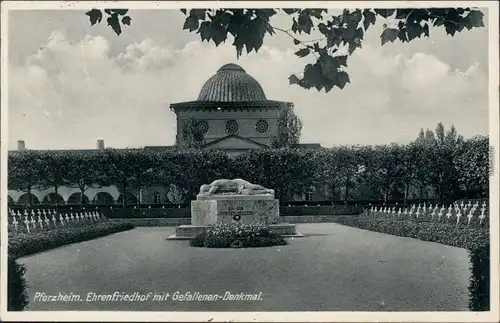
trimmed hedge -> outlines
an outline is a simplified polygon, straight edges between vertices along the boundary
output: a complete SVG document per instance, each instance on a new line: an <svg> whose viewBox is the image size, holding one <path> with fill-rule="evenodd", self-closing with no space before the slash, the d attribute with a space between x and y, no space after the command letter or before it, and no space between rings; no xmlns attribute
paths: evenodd
<svg viewBox="0 0 500 323"><path fill-rule="evenodd" d="M24 276L26 269L24 265L18 263L14 257L10 256L8 258L8 285L7 289L8 295L8 311L22 311L29 303L26 289L27 285Z"/></svg>
<svg viewBox="0 0 500 323"><path fill-rule="evenodd" d="M200 234L190 241L190 245L194 247L221 248L266 247L270 246L283 245L287 244L286 240L281 235L270 232L269 227L263 224L249 225L226 223L219 223L212 227L205 233Z"/></svg>
<svg viewBox="0 0 500 323"><path fill-rule="evenodd" d="M77 227L63 228L49 231L37 232L29 234L25 233L10 234L8 240L8 252L11 257L17 258L52 249L69 244L85 241L111 234L132 229L135 227L130 223L124 222L108 221L82 227Z"/></svg>
<svg viewBox="0 0 500 323"><path fill-rule="evenodd" d="M340 224L367 230L399 236L413 238L424 241L435 242L456 247L463 248L468 250L472 273L470 278L469 287L469 309L473 311L489 311L490 293L490 270L489 266L490 262L489 227L464 227L446 223L426 222L419 222L400 220L393 220L385 218L378 218L367 216L361 217L339 217L334 220Z"/></svg>
<svg viewBox="0 0 500 323"><path fill-rule="evenodd" d="M469 308L473 311L489 311L490 309L490 245L488 244L471 251L470 251L469 255L471 266L472 275L470 279L469 286L470 299L469 300Z"/></svg>

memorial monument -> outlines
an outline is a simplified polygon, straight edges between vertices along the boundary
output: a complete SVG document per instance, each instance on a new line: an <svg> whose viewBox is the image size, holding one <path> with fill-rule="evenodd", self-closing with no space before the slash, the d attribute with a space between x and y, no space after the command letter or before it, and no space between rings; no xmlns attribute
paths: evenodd
<svg viewBox="0 0 500 323"><path fill-rule="evenodd" d="M263 186L251 183L242 179L218 179L209 184L202 185L196 200L191 201L191 225L182 225L176 228L176 233L167 239L192 239L197 235L207 231L209 227L220 222L227 222L247 224L262 223L269 225L270 230L285 237L297 237L302 235L298 233L297 234L295 224L279 223L279 200L275 199L274 190L265 188Z"/></svg>

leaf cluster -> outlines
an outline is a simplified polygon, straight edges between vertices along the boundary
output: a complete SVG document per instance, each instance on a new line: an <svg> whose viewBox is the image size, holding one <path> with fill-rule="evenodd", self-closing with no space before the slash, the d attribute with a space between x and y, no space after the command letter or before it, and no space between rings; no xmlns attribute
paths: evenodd
<svg viewBox="0 0 500 323"><path fill-rule="evenodd" d="M130 26L131 22L131 17L127 15L129 9L104 9L103 11L107 16L106 20L107 26L110 26L114 32L119 36L122 32L122 25ZM102 10L95 8L85 13L89 18L91 25L93 26L97 24L100 24L103 19L103 14Z"/></svg>
<svg viewBox="0 0 500 323"><path fill-rule="evenodd" d="M212 42L217 46L232 38L238 59L243 53L257 52L262 46L267 35L272 36L279 32L287 34L298 49L294 54L301 58L311 57L315 62L306 64L301 74L290 74L289 82L306 89L315 88L319 91L329 92L335 87L342 89L351 81L346 70L348 57L361 47L367 31L379 21L383 21L383 30L380 36L382 45L398 40L402 42L409 42L417 38L429 37L431 29L444 28L447 34L453 36L457 33L479 27L484 27L483 14L480 10L469 8L419 8L377 9L346 9L339 15L330 14L327 9L302 8L298 9L275 9L269 8L261 9L204 9L199 8L190 10L181 9L182 13L186 16L183 29L200 35L202 41ZM108 15L107 22L118 36L122 32L121 24L130 25L131 19L126 9L105 9L104 12ZM283 14L291 17L291 24L289 28L281 28L273 25L272 18L278 14ZM86 13L92 26L100 22L103 18L102 10L93 9ZM314 41L301 39L302 34L310 35L313 31L318 31L323 37Z"/></svg>

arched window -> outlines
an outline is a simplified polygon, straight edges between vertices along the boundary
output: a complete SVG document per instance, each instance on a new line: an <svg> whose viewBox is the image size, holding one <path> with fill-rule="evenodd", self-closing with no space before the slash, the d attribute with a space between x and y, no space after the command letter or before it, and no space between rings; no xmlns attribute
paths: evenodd
<svg viewBox="0 0 500 323"><path fill-rule="evenodd" d="M162 203L161 198L161 194L159 192L155 192L154 195L154 202L155 204L159 204Z"/></svg>
<svg viewBox="0 0 500 323"><path fill-rule="evenodd" d="M84 194L83 193L83 197L81 193L73 193L68 199L67 204L75 204L73 205L82 204L88 204L89 202L89 198Z"/></svg>
<svg viewBox="0 0 500 323"><path fill-rule="evenodd" d="M44 204L65 204L65 202L61 195L54 193L48 193L50 194L46 195L42 202Z"/></svg>
<svg viewBox="0 0 500 323"><path fill-rule="evenodd" d="M92 202L93 204L106 205L111 205L115 203L114 199L111 194L110 194L106 192L100 192L96 194Z"/></svg>

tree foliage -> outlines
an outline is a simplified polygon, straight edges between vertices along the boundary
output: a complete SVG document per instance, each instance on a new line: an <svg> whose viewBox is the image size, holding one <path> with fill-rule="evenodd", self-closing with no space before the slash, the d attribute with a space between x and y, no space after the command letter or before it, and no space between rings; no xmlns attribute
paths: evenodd
<svg viewBox="0 0 500 323"><path fill-rule="evenodd" d="M280 118L278 122L278 137L273 138L271 146L274 148L280 148L291 147L294 145L299 143L302 127L302 123L298 116L294 112L293 106L287 106L282 109L280 114Z"/></svg>
<svg viewBox="0 0 500 323"><path fill-rule="evenodd" d="M29 201L28 203L31 207L32 201L32 190L41 187L45 182L45 174L43 173L46 166L44 165L39 153L28 150L26 151L22 151L9 153L8 160L8 187L11 189L27 192L29 197Z"/></svg>
<svg viewBox="0 0 500 323"><path fill-rule="evenodd" d="M289 84L296 84L305 89L315 88L319 91L323 89L328 92L335 87L342 89L351 81L346 70L348 63L348 56L360 48L368 30L379 21L383 21L383 30L380 36L382 45L396 41L409 42L417 38L429 37L431 30L442 28L451 36L466 29L484 27L482 11L470 8L409 8L387 9L346 9L340 14L333 14L326 9L301 8L297 9L181 9L182 13L186 16L183 29L198 34L202 41L212 42L217 46L231 40L238 58L244 53L257 52L262 47L266 36L273 36L277 33L285 33L297 48L295 55L314 61L305 65L302 73L289 75ZM107 22L117 35L121 34L123 25L130 25L131 20L125 9L105 9L104 13L108 15ZM102 22L103 14L100 9L93 9L86 13L92 25ZM273 24L272 18L277 15L288 15L291 21L289 26L281 28ZM321 39L309 40L303 38L304 33L308 35L316 31L320 33Z"/></svg>
<svg viewBox="0 0 500 323"><path fill-rule="evenodd" d="M73 152L64 152L67 164L63 178L65 185L79 187L82 193L92 186L116 186L123 196L128 193L138 194L142 188L153 186L175 187L178 200L189 201L195 198L200 186L221 178L242 178L275 190L278 198L284 202L313 188L327 188L332 192L332 199L346 201L353 199L376 200L405 200L417 197L425 200L427 192L444 200L451 200L468 197L475 192L485 194L489 177L489 142L487 137L478 136L467 140L449 140L450 144L438 144L438 140L427 142L416 141L406 145L354 146L340 146L331 148L309 149L288 148L251 150L235 157L230 157L223 151L204 149L195 149L164 151L159 152L146 149L108 149L91 153ZM51 153L27 150L9 153L8 189L27 191L54 182L61 171L45 165ZM126 206L127 201L124 197L122 203Z"/></svg>
<svg viewBox="0 0 500 323"><path fill-rule="evenodd" d="M181 137L182 139L180 143L180 148L199 148L203 146L204 142L204 133L201 127L200 121L193 118L184 121L181 131Z"/></svg>

